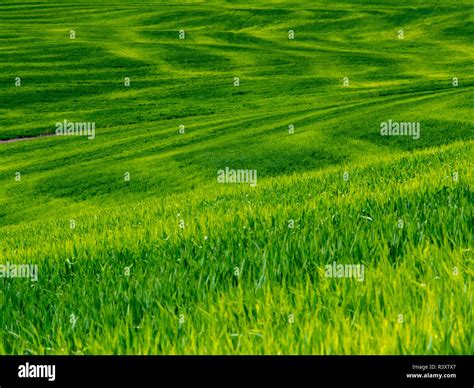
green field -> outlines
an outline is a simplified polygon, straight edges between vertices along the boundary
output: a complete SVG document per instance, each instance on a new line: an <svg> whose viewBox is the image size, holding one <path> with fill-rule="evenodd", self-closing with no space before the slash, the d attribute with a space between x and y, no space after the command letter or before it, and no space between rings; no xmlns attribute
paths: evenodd
<svg viewBox="0 0 474 388"><path fill-rule="evenodd" d="M0 3L0 265L38 265L38 280L5 275L0 280L0 354L474 354L473 294L474 36L474 3L466 1L388 1L188 2L160 3L149 1L8 1ZM58 122L95 122L95 136L53 136ZM219 169L257 170L258 184L217 182ZM381 123L420 123L420 136L381 136ZM364 278L327 277L326 264L363 265Z"/></svg>

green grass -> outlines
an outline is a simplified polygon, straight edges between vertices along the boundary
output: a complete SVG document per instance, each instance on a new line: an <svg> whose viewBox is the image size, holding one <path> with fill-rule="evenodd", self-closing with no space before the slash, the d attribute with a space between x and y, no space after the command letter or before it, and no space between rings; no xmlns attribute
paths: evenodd
<svg viewBox="0 0 474 388"><path fill-rule="evenodd" d="M0 140L54 133L58 120L96 122L96 140L79 137L50 137L0 145L0 263L38 263L39 280L0 279L0 354L474 354L472 307L473 246L472 187L474 109L474 12L470 3L356 2L184 2L167 5L145 1L139 2L9 2L0 6ZM217 170L225 167L258 170L258 186L217 184ZM388 120L421 122L421 138L379 136L380 123ZM326 278L326 263L364 264L365 280ZM186 40L177 39L180 29L186 30ZM288 40L289 29L295 30L295 40ZM76 40L69 39L69 30L76 30ZM459 77L459 86L453 88L452 77ZM15 87L15 77L21 77L22 87ZM233 87L234 77L240 77L240 87ZM295 125L295 134L288 134L288 125ZM131 79L130 87L124 87L124 76ZM349 77L349 87L343 87L343 77ZM399 30L404 29L404 40L398 39ZM186 134L177 132L182 123Z"/></svg>

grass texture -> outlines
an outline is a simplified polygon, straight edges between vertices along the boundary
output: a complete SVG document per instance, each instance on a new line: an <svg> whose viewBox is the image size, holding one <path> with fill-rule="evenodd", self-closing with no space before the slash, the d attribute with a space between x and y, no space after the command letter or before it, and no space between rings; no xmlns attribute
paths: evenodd
<svg viewBox="0 0 474 388"><path fill-rule="evenodd" d="M193 2L163 3L117 1L9 1L0 5L0 141L54 134L56 122L95 122L95 140L82 136L51 136L0 144L0 264L38 264L38 281L21 278L0 278L0 354L473 354L473 219L474 5L456 1L430 2L387 1ZM257 170L259 184L219 184L216 171L227 168ZM420 137L380 135L380 124L387 121L420 123ZM364 280L326 277L325 266L334 263L364 265Z"/></svg>

